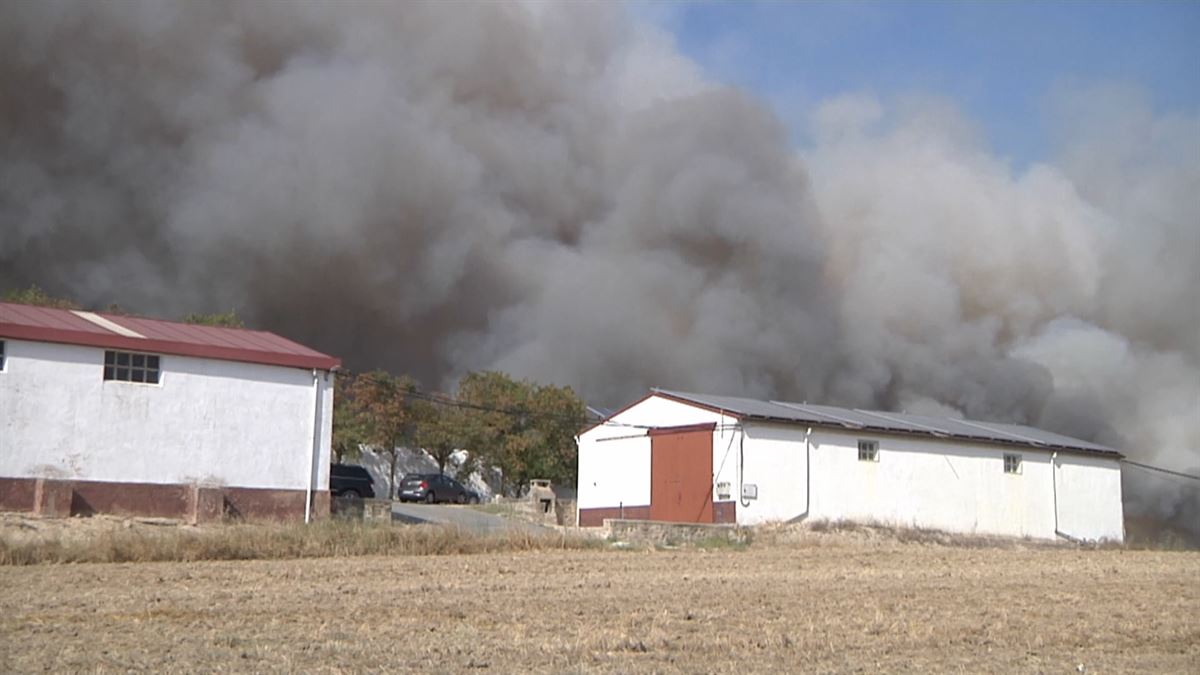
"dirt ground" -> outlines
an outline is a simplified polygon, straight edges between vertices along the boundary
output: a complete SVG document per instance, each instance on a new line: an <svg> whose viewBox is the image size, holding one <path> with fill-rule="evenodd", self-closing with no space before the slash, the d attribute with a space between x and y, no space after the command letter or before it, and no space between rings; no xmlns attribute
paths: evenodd
<svg viewBox="0 0 1200 675"><path fill-rule="evenodd" d="M583 550L456 556L335 558L285 561L50 565L0 568L0 662L4 671L217 671L636 672L958 671L965 672L1200 672L1200 554L1183 552L962 548L830 536L799 543L756 544L745 550Z"/></svg>

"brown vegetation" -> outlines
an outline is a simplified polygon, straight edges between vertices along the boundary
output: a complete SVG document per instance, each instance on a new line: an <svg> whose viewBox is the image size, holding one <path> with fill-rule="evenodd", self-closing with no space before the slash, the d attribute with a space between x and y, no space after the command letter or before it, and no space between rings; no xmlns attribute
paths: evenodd
<svg viewBox="0 0 1200 675"><path fill-rule="evenodd" d="M407 556L486 553L491 552L596 547L596 540L556 534L534 535L516 529L495 534L479 535L448 526L398 527L331 520L308 525L296 524L285 525L245 523L186 528L171 521L129 520L106 517L44 521L16 514L4 514L0 524L0 565L24 565L52 563L93 563L279 559L376 555Z"/></svg>
<svg viewBox="0 0 1200 675"><path fill-rule="evenodd" d="M395 671L590 672L708 672L881 671L1050 672L1197 672L1200 658L1200 553L1029 547L975 548L901 542L864 533L816 533L789 538L778 531L741 550L634 548L630 550L532 550L479 546L477 555L395 555L256 561L0 566L0 638L7 670ZM446 533L424 528L367 528L362 535L401 532L410 552L435 552Z"/></svg>

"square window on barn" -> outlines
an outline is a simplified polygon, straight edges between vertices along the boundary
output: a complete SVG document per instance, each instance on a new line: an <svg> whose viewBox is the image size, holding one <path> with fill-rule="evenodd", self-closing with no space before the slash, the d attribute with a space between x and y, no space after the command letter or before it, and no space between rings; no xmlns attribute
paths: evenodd
<svg viewBox="0 0 1200 675"><path fill-rule="evenodd" d="M122 381L139 383L156 384L160 382L160 359L158 355L107 350L105 356L103 375L104 380Z"/></svg>
<svg viewBox="0 0 1200 675"><path fill-rule="evenodd" d="M1004 472L1008 474L1021 474L1021 455L1017 454L1004 454Z"/></svg>
<svg viewBox="0 0 1200 675"><path fill-rule="evenodd" d="M878 441L858 440L858 457L859 461L874 462L878 462Z"/></svg>

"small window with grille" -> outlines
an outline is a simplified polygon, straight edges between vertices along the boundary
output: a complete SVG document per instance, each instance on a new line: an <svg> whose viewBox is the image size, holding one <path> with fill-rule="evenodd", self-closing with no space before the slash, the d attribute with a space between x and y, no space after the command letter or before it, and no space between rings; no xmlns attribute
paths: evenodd
<svg viewBox="0 0 1200 675"><path fill-rule="evenodd" d="M1008 474L1021 474L1021 455L1017 454L1004 454L1004 472Z"/></svg>
<svg viewBox="0 0 1200 675"><path fill-rule="evenodd" d="M107 350L105 354L104 374L102 379L109 380L151 384L158 384L160 380L160 356L152 354Z"/></svg>
<svg viewBox="0 0 1200 675"><path fill-rule="evenodd" d="M859 461L874 462L878 462L878 441L858 440L858 457Z"/></svg>

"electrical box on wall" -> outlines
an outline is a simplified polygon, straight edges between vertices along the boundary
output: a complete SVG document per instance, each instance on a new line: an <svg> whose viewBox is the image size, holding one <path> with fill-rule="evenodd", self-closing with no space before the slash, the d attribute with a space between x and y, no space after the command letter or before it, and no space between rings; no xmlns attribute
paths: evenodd
<svg viewBox="0 0 1200 675"><path fill-rule="evenodd" d="M723 500L729 499L731 495L731 486L729 482L718 482L716 485L717 498Z"/></svg>
<svg viewBox="0 0 1200 675"><path fill-rule="evenodd" d="M749 500L757 499L758 495L757 484L742 484L741 495L742 499Z"/></svg>

